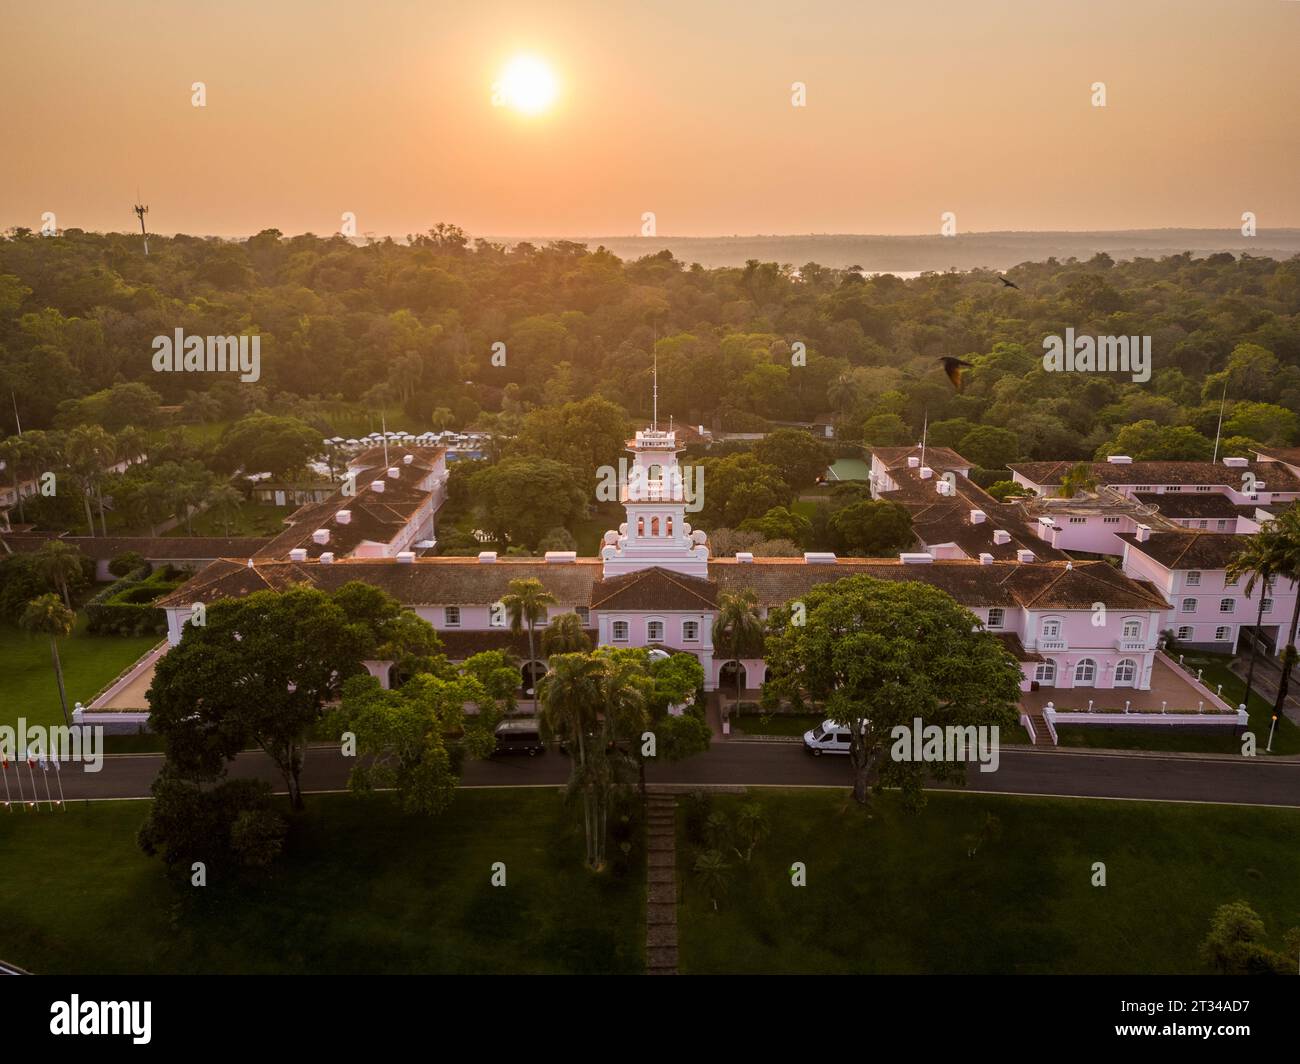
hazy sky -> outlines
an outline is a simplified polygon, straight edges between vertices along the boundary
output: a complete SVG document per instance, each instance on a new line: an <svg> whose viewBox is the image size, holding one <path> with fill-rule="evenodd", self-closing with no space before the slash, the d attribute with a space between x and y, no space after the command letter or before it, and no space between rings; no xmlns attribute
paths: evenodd
<svg viewBox="0 0 1300 1064"><path fill-rule="evenodd" d="M1300 2L1293 0L860 0L801 4L795 0L530 0L219 0L0 0L0 226L40 227L42 211L54 211L60 228L129 229L138 187L156 231L239 235L274 226L287 233L338 231L342 212L353 211L360 233L404 235L443 220L489 235L632 235L645 211L655 211L659 235L840 232L937 233L942 211L954 211L960 231L1239 226L1242 211L1254 210L1262 228L1300 225ZM492 84L509 58L522 51L549 62L561 87L553 108L533 118L492 104ZM190 105L194 81L206 82L207 107ZM807 85L807 107L790 106L794 81ZM1106 84L1107 107L1091 106L1091 84Z"/></svg>

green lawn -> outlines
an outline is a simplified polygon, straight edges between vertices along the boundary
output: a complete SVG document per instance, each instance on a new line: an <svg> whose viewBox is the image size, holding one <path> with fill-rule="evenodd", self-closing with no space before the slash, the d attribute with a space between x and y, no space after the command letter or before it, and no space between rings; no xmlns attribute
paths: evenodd
<svg viewBox="0 0 1300 1064"><path fill-rule="evenodd" d="M786 736L801 736L825 719L824 714L788 714L750 715L732 716L731 721L735 731L751 735Z"/></svg>
<svg viewBox="0 0 1300 1064"><path fill-rule="evenodd" d="M214 513L207 511L194 516L191 523L193 536L269 537L284 531L284 519L296 510L297 506L275 506L250 502L245 503L227 529ZM190 534L183 523L165 535L171 537L183 537Z"/></svg>
<svg viewBox="0 0 1300 1064"><path fill-rule="evenodd" d="M717 914L692 870L697 846L687 841L686 818L679 804L680 967L686 973L1196 973L1204 970L1195 953L1217 905L1240 898L1249 902L1263 918L1273 946L1280 949L1283 932L1300 921L1300 811L931 793L927 807L915 817L904 814L892 793L877 799L869 819L840 791L765 790L757 794L772 830L747 866L733 856L730 883ZM979 831L988 812L1000 819L1002 834L968 858L965 836ZM807 886L792 887L789 869L796 860L806 864ZM1106 864L1107 886L1091 887L1092 864ZM748 798L719 795L713 808L731 809Z"/></svg>
<svg viewBox="0 0 1300 1064"><path fill-rule="evenodd" d="M0 673L4 678L4 699L0 714L0 724L14 724L20 715L33 724L63 723L58 691L47 638L30 636L15 626L0 626ZM86 703L125 668L142 656L161 640L158 636L128 637L86 635L84 614L79 613L73 636L60 642L59 651L63 667L69 710L79 701Z"/></svg>
<svg viewBox="0 0 1300 1064"><path fill-rule="evenodd" d="M313 796L293 830L285 853L268 878L253 886L172 886L158 863L139 852L133 838L146 813L145 802L117 802L75 806L65 813L0 815L0 925L5 928L0 958L39 973L556 973L571 972L638 973L644 969L644 865L639 859L623 874L592 875L583 870L580 812L563 806L559 790L458 791L452 810L433 820L399 814L388 797ZM506 864L507 886L491 887L492 865Z"/></svg>

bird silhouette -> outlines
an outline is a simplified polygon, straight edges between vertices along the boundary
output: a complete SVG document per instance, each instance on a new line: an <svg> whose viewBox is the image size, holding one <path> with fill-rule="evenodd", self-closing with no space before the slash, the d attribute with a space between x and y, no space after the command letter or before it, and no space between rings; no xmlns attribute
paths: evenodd
<svg viewBox="0 0 1300 1064"><path fill-rule="evenodd" d="M1004 286L1014 289L1019 290L1019 286L1006 278L999 275L999 279Z"/></svg>
<svg viewBox="0 0 1300 1064"><path fill-rule="evenodd" d="M938 359L950 381L958 392L962 392L962 368L974 368L973 364L952 356L944 356Z"/></svg>

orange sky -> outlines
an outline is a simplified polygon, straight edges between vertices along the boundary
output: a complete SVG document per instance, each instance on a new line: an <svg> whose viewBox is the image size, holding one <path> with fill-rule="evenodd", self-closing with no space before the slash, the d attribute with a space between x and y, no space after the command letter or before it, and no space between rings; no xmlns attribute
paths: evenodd
<svg viewBox="0 0 1300 1064"><path fill-rule="evenodd" d="M449 220L478 235L635 235L644 211L656 212L659 235L782 233L935 233L941 212L954 211L960 231L1239 226L1242 211L1255 211L1261 228L1300 226L1300 6L1296 0L909 0L800 3L796 0L537 2L399 0L83 0L5 0L0 27L6 45L0 71L0 226L40 227L42 211L55 211L59 227L130 229L137 186L158 232L245 235L267 227L330 234L352 210L360 233L404 235ZM548 60L561 83L552 111L531 119L491 104L492 82L509 57L525 50ZM807 108L790 106L791 82L807 83ZM208 106L191 107L191 82L207 82ZM1108 107L1090 106L1092 82L1106 82Z"/></svg>

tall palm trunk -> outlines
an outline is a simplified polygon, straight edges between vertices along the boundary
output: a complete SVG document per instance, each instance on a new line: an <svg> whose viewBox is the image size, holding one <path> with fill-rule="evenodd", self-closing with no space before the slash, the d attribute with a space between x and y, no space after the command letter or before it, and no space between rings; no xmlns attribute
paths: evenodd
<svg viewBox="0 0 1300 1064"><path fill-rule="evenodd" d="M63 715L67 726L71 729L72 723L68 710L63 673L57 647L57 639L52 635L50 641L52 657Z"/></svg>
<svg viewBox="0 0 1300 1064"><path fill-rule="evenodd" d="M1296 651L1295 644L1297 627L1300 623L1300 588L1297 588L1296 602L1289 628L1288 642L1282 656L1282 673L1279 683L1279 688L1274 707L1274 715L1279 717L1282 715L1289 689L1291 674L1296 658Z"/></svg>
<svg viewBox="0 0 1300 1064"><path fill-rule="evenodd" d="M1252 691L1253 674L1255 670L1258 654L1259 634L1262 623L1262 618L1267 590L1266 584L1261 593L1255 629L1251 642L1251 652L1250 656L1244 696L1242 702L1249 712L1249 701Z"/></svg>
<svg viewBox="0 0 1300 1064"><path fill-rule="evenodd" d="M537 697L538 691L538 685L534 673L535 646L534 641L534 623L530 617L528 624L529 660L527 666L529 680L532 692L533 713L536 717L538 711Z"/></svg>
<svg viewBox="0 0 1300 1064"><path fill-rule="evenodd" d="M88 488L83 489L83 500L88 530L88 535L93 538L96 534L96 532L90 500L90 493Z"/></svg>

